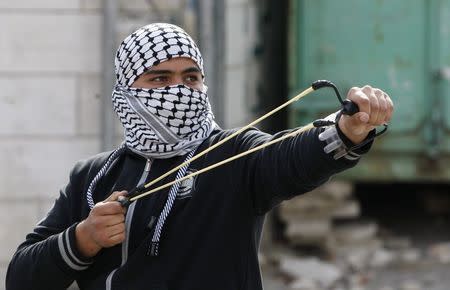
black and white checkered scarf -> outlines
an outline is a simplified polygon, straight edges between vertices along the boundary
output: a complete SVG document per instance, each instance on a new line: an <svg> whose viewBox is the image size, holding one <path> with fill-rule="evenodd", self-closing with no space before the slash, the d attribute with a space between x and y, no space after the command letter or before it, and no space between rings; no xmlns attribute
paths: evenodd
<svg viewBox="0 0 450 290"><path fill-rule="evenodd" d="M168 158L179 155L187 155L186 161L191 158L193 153L200 143L209 136L216 125L206 93L188 87L183 84L155 89L134 88L130 87L140 75L153 66L176 57L186 57L192 59L198 66L204 77L203 61L199 50L192 38L181 28L172 24L160 23L154 23L140 28L126 38L120 45L117 52L115 61L116 85L112 94L114 108L120 119L125 129L125 142L114 151L90 183L86 195L89 207L93 208L95 204L93 193L98 182L127 147L136 152L148 158ZM176 194L177 187L170 191Z"/></svg>
<svg viewBox="0 0 450 290"><path fill-rule="evenodd" d="M216 125L208 98L206 93L186 86L182 84L154 89L134 88L130 87L139 76L150 68L164 61L179 57L186 57L195 61L204 76L203 61L199 49L190 36L178 26L164 23L157 23L145 26L139 29L126 38L121 44L117 52L115 61L117 82L112 96L114 108L125 130L125 142L127 147L136 152L147 157L156 158L168 158L179 155L184 155L198 147L200 143L208 137Z"/></svg>

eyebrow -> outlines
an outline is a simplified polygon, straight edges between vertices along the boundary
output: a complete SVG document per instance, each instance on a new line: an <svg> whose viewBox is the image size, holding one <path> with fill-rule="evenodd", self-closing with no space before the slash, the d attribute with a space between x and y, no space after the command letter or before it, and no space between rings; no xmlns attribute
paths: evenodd
<svg viewBox="0 0 450 290"><path fill-rule="evenodd" d="M194 72L197 73L201 73L200 69L198 67L194 66L192 67L190 67L182 71L182 73L190 73Z"/></svg>
<svg viewBox="0 0 450 290"><path fill-rule="evenodd" d="M148 75L159 75L163 74L165 75L175 73L171 70L155 70L149 69L151 70L148 70L143 74ZM194 66L192 67L190 67L182 71L182 74L195 72L197 73L201 73L200 69L198 67Z"/></svg>
<svg viewBox="0 0 450 290"><path fill-rule="evenodd" d="M174 72L170 70L169 70L148 70L144 72L145 75L149 75L170 74Z"/></svg>

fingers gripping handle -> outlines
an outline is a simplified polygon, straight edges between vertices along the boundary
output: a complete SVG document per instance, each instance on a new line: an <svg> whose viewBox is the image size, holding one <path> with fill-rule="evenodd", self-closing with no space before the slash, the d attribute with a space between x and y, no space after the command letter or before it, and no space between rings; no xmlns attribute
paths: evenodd
<svg viewBox="0 0 450 290"><path fill-rule="evenodd" d="M342 105L342 109L341 113L345 115L349 115L349 116L353 115L359 111L357 104L349 100L342 100L342 99L338 90L336 86L331 82L327 80L318 80L314 82L313 82L311 86L314 90L317 90L324 87L329 87L333 89L339 101Z"/></svg>
<svg viewBox="0 0 450 290"><path fill-rule="evenodd" d="M144 192L145 192L146 188L142 185L141 185L128 192L128 194L124 196L119 196L117 200L121 205L121 206L126 208L127 207L133 202L132 198Z"/></svg>
<svg viewBox="0 0 450 290"><path fill-rule="evenodd" d="M350 100L342 100L339 92L336 86L331 82L327 80L317 80L310 86L315 90L325 87L329 87L333 89L342 106L341 110L336 117L335 123L338 121L341 115L347 115L351 116L359 112L359 108L358 105ZM384 128L380 131L376 132L374 136L368 139L363 142L352 147L347 151L351 151L361 147L387 131L389 125L383 124ZM321 120L317 120L313 123L315 127L329 126L331 121Z"/></svg>
<svg viewBox="0 0 450 290"><path fill-rule="evenodd" d="M130 199L128 197L124 196L119 196L117 200L121 205L122 207L127 208L131 203Z"/></svg>
<svg viewBox="0 0 450 290"><path fill-rule="evenodd" d="M349 100L344 100L342 106L342 114L351 116L359 112L359 108L357 104Z"/></svg>

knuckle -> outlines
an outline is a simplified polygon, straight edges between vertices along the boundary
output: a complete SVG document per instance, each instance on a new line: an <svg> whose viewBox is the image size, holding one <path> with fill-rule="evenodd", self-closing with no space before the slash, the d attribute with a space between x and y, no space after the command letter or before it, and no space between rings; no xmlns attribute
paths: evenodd
<svg viewBox="0 0 450 290"><path fill-rule="evenodd" d="M94 215L101 215L104 210L105 206L103 202L100 202L96 204L91 211Z"/></svg>
<svg viewBox="0 0 450 290"><path fill-rule="evenodd" d="M360 88L358 87L352 87L351 89L350 87L349 93L354 93L360 90Z"/></svg>
<svg viewBox="0 0 450 290"><path fill-rule="evenodd" d="M383 98L384 96L384 92L381 90L377 88L374 88L373 91L375 95L379 98Z"/></svg>
<svg viewBox="0 0 450 290"><path fill-rule="evenodd" d="M114 236L109 239L110 246L113 246L118 244L124 241L125 239L125 235L123 234L118 234Z"/></svg>
<svg viewBox="0 0 450 290"><path fill-rule="evenodd" d="M118 235L118 239L120 243L121 242L124 241L126 237L125 234L126 233L122 233Z"/></svg>
<svg viewBox="0 0 450 290"><path fill-rule="evenodd" d="M354 87L350 88L347 94L347 98L351 98L356 95L359 91L360 91L362 90L358 87Z"/></svg>
<svg viewBox="0 0 450 290"><path fill-rule="evenodd" d="M96 215L99 210L100 205L97 203L97 205L96 203L90 212L90 214L95 215Z"/></svg>
<svg viewBox="0 0 450 290"><path fill-rule="evenodd" d="M366 85L361 89L365 92L372 92L373 90L373 89L370 85Z"/></svg>
<svg viewBox="0 0 450 290"><path fill-rule="evenodd" d="M115 245L112 241L106 241L103 243L103 247L105 248L109 248Z"/></svg>
<svg viewBox="0 0 450 290"><path fill-rule="evenodd" d="M368 106L370 103L369 97L367 95L363 94L362 93L359 97L359 101L361 105Z"/></svg>

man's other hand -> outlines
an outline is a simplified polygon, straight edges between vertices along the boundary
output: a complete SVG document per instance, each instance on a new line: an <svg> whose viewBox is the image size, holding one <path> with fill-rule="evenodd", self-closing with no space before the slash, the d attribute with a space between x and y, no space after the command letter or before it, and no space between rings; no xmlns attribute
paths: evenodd
<svg viewBox="0 0 450 290"><path fill-rule="evenodd" d="M102 248L106 248L114 246L123 242L125 238L125 217L126 209L121 206L117 200L119 196L126 195L127 191L114 192L105 200L96 204L95 205L90 212L88 217L77 225L75 233L76 237L77 247L81 254L87 258L95 256Z"/></svg>

